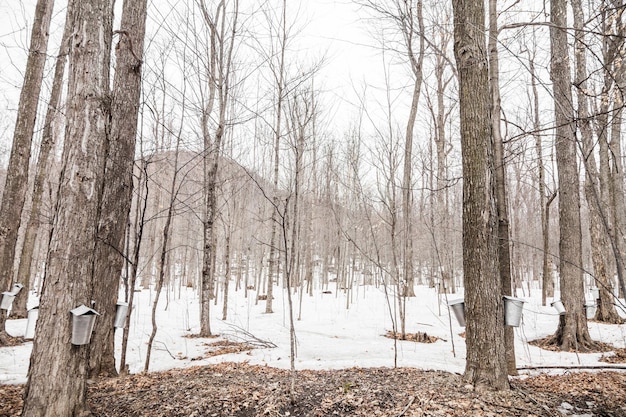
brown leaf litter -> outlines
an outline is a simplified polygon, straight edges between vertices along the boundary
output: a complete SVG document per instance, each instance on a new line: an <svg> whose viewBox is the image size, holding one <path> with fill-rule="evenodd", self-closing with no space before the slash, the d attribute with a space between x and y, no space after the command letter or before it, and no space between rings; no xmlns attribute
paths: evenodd
<svg viewBox="0 0 626 417"><path fill-rule="evenodd" d="M434 343L440 340L446 341L445 340L435 336L429 335L426 332L408 333L403 334L391 331L386 331L385 337L392 339L407 341L413 341L417 343Z"/></svg>
<svg viewBox="0 0 626 417"><path fill-rule="evenodd" d="M132 416L171 417L180 416L236 417L269 416L309 416L313 417L332 416L491 416L561 416L564 410L571 415L590 414L597 416L626 416L626 379L623 373L610 372L588 373L573 373L560 376L543 375L512 379L511 390L502 392L478 391L463 381L460 375L438 371L427 371L410 368L356 368L327 371L297 371L295 402L290 401L290 371L263 366L254 366L243 363L223 363L214 365L180 369L99 380L89 385L88 400L94 416L103 417ZM22 386L0 385L0 416L20 416Z"/></svg>

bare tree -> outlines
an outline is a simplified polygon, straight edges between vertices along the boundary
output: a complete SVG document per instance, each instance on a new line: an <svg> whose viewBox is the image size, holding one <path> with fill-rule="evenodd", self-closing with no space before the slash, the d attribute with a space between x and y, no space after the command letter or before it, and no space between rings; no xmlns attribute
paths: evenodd
<svg viewBox="0 0 626 417"><path fill-rule="evenodd" d="M30 215L28 221L18 267L17 281L24 285L14 303L14 317L25 317L31 278L31 269L36 258L35 248L44 217L43 209L45 182L51 166L50 159L55 147L56 141L54 129L54 124L61 114L60 108L68 49L68 41L72 28L66 22L58 54L56 59L51 91L45 119L36 167L32 196Z"/></svg>
<svg viewBox="0 0 626 417"><path fill-rule="evenodd" d="M111 0L84 0L70 2L68 6L68 18L74 30L69 55L68 117L63 155L63 164L50 248L37 325L37 336L34 342L24 399L23 416L61 416L80 415L87 410L86 397L89 345L70 345L72 326L70 310L82 304L89 306L94 298L93 273L98 227L98 210L104 181L106 145L108 138L111 109L109 82L113 5ZM125 222L125 213L121 213L120 221Z"/></svg>
<svg viewBox="0 0 626 417"><path fill-rule="evenodd" d="M116 50L116 68L113 82L112 99L111 132L106 157L105 180L98 229L98 239L94 269L97 303L104 324L97 327L94 333L89 360L91 376L117 376L114 353L114 325L119 285L124 263L124 240L127 221L120 221L121 216L128 218L132 200L134 159L140 99L147 0L124 0L121 24L118 33L120 37Z"/></svg>
<svg viewBox="0 0 626 417"><path fill-rule="evenodd" d="M478 386L482 385L496 389L509 389L504 336L504 318L501 281L499 277L498 256L497 212L495 196L494 150L490 109L491 103L485 33L485 13L483 0L462 1L453 0L455 31L454 49L459 79L459 96L463 176L463 258L467 322L466 331L467 356L464 379Z"/></svg>
<svg viewBox="0 0 626 417"><path fill-rule="evenodd" d="M581 229L579 183L577 164L577 149L572 100L570 66L566 28L567 24L567 0L551 0L550 16L551 20L550 34L551 44L551 64L550 75L553 82L554 112L555 112L556 160L558 172L559 204L559 228L560 232L559 249L560 258L559 262L561 299L567 312L560 316L559 324L552 341L563 350L577 349L582 351L592 343L588 330L584 304L582 257L582 233Z"/></svg>
<svg viewBox="0 0 626 417"><path fill-rule="evenodd" d="M175 208L178 192L180 189L180 185L178 181L179 167L179 151L181 140L181 135L179 131L176 137L176 143L174 153L173 173L169 190L169 202L165 218L165 223L162 230L162 242L157 265L157 278L153 303L151 310L151 317L152 329L147 344L146 359L144 365L144 372L148 372L151 358L152 347L158 330L158 325L156 319L156 312L163 287L167 269L167 257L170 247L172 220L175 214Z"/></svg>
<svg viewBox="0 0 626 417"><path fill-rule="evenodd" d="M502 295L507 296L512 296L510 244L509 229L508 202L506 188L506 171L503 139L501 129L501 118L500 75L498 47L498 13L496 0L489 0L489 39L488 43L489 53L489 74L492 105L492 129L494 152L496 195L496 200L498 219L498 246L499 272L502 285ZM510 325L505 330L505 343L507 355L507 365L509 375L517 375L513 329Z"/></svg>
<svg viewBox="0 0 626 417"><path fill-rule="evenodd" d="M217 177L222 148L222 140L228 127L227 112L231 105L232 95L231 83L233 75L233 58L238 30L239 0L235 0L232 5L232 11L227 9L228 3L223 0L217 4L215 11L212 15L204 1L200 0L199 5L205 23L209 29L210 37L209 97L205 103L205 108L202 114L202 129L204 141L205 163L205 196L204 243L201 300L201 323L200 336L211 336L209 311L211 296L215 279L216 248L216 220L218 215L217 198ZM212 133L210 129L210 118L213 112L214 100L217 100L217 110L216 125Z"/></svg>
<svg viewBox="0 0 626 417"><path fill-rule="evenodd" d="M275 85L275 119L273 127L274 141L273 164L273 174L272 179L274 188L272 194L273 196L272 205L277 208L279 201L278 186L279 174L280 150L282 134L283 114L283 107L285 99L286 90L285 69L285 57L288 39L287 16L287 1L283 0L282 4L280 24L278 28L278 63L272 59L270 63ZM266 298L266 313L272 313L274 274L278 275L278 271L280 263L277 251L278 240L277 233L278 222L276 210L272 210L271 225L271 234L270 243Z"/></svg>
<svg viewBox="0 0 626 417"><path fill-rule="evenodd" d="M609 247L610 230L605 229L603 219L608 223L609 203L610 194L608 150L608 142L602 140L600 155L604 168L600 168L605 178L600 178L594 152L594 144L592 120L590 113L588 94L589 90L586 53L587 49L586 35L583 30L585 16L581 0L572 0L575 35L574 43L575 47L575 77L574 84L577 88L578 123L582 145L583 159L586 175L584 186L585 195L589 209L589 228L591 243L591 252L595 278L600 291L600 304L597 309L596 317L604 321L619 323L621 320L613 304L613 285L609 277L611 269L609 263Z"/></svg>
<svg viewBox="0 0 626 417"><path fill-rule="evenodd" d="M12 283L14 259L21 217L29 182L28 177L32 141L47 51L50 23L54 4L54 0L38 0L36 5L26 68L18 106L18 110L12 145L0 209L0 289L9 289ZM5 328L6 314L0 311L0 347L8 343L8 335Z"/></svg>
<svg viewBox="0 0 626 417"><path fill-rule="evenodd" d="M557 196L557 192L548 193L541 129L538 86L538 76L535 67L535 54L529 50L528 66L531 84L531 99L533 135L535 140L535 145L537 164L537 177L540 209L542 240L542 305L546 306L548 297L554 297L554 279L549 261L550 255L550 208L551 204ZM535 32L533 32L533 40L535 37Z"/></svg>

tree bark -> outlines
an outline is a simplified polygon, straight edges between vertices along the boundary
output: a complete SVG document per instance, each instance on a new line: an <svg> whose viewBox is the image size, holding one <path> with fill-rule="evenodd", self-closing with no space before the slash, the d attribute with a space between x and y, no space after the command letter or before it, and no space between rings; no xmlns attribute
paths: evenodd
<svg viewBox="0 0 626 417"><path fill-rule="evenodd" d="M91 345L89 372L91 376L116 376L114 345L116 304L124 261L124 252L125 232L132 201L134 157L141 89L141 78L143 50L147 9L147 0L124 0L122 18L119 33L120 38L116 48L116 68L113 83L111 133L106 161L104 188L98 228L98 241L96 247L94 270L95 301L101 315L100 325L96 327ZM125 221L120 221L123 215Z"/></svg>
<svg viewBox="0 0 626 417"><path fill-rule="evenodd" d="M68 97L68 120L65 133L65 144L62 158L63 162L45 280L43 286L37 326L37 336L34 341L22 415L29 416L77 416L86 413L86 387L89 352L89 345L70 345L72 326L70 310L82 304L89 306L94 298L93 271L100 202L103 187L106 149L111 113L109 79L113 7L112 0L73 0L68 6L68 17L74 30L70 45ZM124 212L119 220L125 223Z"/></svg>
<svg viewBox="0 0 626 417"><path fill-rule="evenodd" d="M202 5L205 22L209 25L210 35L210 59L207 77L209 78L209 97L206 103L203 103L204 107L202 115L202 128L204 143L204 176L205 210L203 222L203 262L200 295L200 336L208 337L212 335L210 325L210 302L213 296L215 273L215 239L214 235L215 207L215 177L219 163L218 148L212 144L209 128L209 121L213 111L216 89L215 75L217 66L217 35L215 27L211 25L212 20L206 9Z"/></svg>
<svg viewBox="0 0 626 417"><path fill-rule="evenodd" d="M492 128L490 109L491 103L485 33L485 10L482 0L454 0L454 49L459 78L459 99L461 134L463 182L463 260L465 284L465 301L467 318L466 335L467 355L464 379L470 383L495 389L509 389L504 336L504 317L501 280L499 276L498 255L497 213L495 195L494 162Z"/></svg>
<svg viewBox="0 0 626 417"><path fill-rule="evenodd" d="M24 286L14 301L13 314L15 318L26 318L28 296L32 279L31 272L36 243L41 227L43 217L41 212L44 194L46 176L49 171L49 165L50 155L54 149L55 143L53 124L60 113L59 108L61 104L64 77L68 51L68 41L72 28L66 22L55 66L52 88L43 129L33 188L31 211L28 221L18 267L17 282L22 283Z"/></svg>
<svg viewBox="0 0 626 417"><path fill-rule="evenodd" d="M7 290L12 286L14 259L22 212L28 187L28 175L31 151L31 147L48 45L50 23L54 4L54 0L38 0L36 5L24 80L20 95L17 117L0 209L0 292ZM0 346L6 345L8 341L8 335L5 329L6 316L4 311L0 310Z"/></svg>
<svg viewBox="0 0 626 417"><path fill-rule="evenodd" d="M278 277L279 273L279 260L277 255L278 247L277 229L278 225L277 211L279 200L278 191L279 169L282 120L282 108L284 99L285 83L285 55L287 39L287 30L286 23L287 7L286 0L282 1L282 15L280 41L280 52L277 73L273 73L276 81L276 109L274 131L274 140L273 189L270 244L265 313L273 313L273 296L274 274Z"/></svg>
<svg viewBox="0 0 626 417"><path fill-rule="evenodd" d="M407 19L403 19L403 32L407 49L407 53L414 79L413 84L412 101L406 128L403 171L403 184L402 203L404 236L403 237L403 269L404 281L403 296L410 297L415 297L414 282L412 217L413 203L412 167L413 159L413 143L414 129L421 91L422 79L422 71L424 56L424 27L422 9L422 1L418 0L414 6L412 2L405 3ZM415 51L414 38L416 31L419 38L418 52Z"/></svg>
<svg viewBox="0 0 626 417"><path fill-rule="evenodd" d="M559 324L553 340L555 344L565 351L572 349L582 350L591 343L584 306L583 274L582 263L582 238L580 212L579 177L577 167L576 140L572 100L570 66L566 28L567 24L567 0L551 0L551 25L550 29L551 49L551 62L550 75L553 82L553 92L555 112L556 160L558 172L559 202L559 228L560 232L559 247L559 263L561 298L566 310L565 314L560 316Z"/></svg>
<svg viewBox="0 0 626 417"><path fill-rule="evenodd" d="M496 0L489 0L489 71L492 106L492 130L494 149L495 177L496 187L496 200L498 219L498 245L499 273L502 284L502 295L507 296L512 296L511 264L509 230L508 202L506 188L506 170L504 158L504 147L500 124L501 102L499 80L499 61L497 45L498 29ZM512 326L505 326L505 346L507 357L507 366L509 375L517 375L513 330Z"/></svg>
<svg viewBox="0 0 626 417"><path fill-rule="evenodd" d="M610 192L608 142L602 140L599 155L601 159L600 174L594 154L594 141L589 108L586 60L587 45L584 30L584 14L581 0L572 0L575 35L575 79L574 84L577 88L578 122L582 142L583 158L586 175L584 186L585 195L589 209L589 227L591 242L591 251L596 285L600 292L599 302L595 318L600 321L619 323L621 320L613 304L613 285L609 277L611 270L609 263L609 248L610 231L605 229L603 219L608 223L609 205Z"/></svg>
<svg viewBox="0 0 626 417"><path fill-rule="evenodd" d="M546 191L545 170L543 159L543 150L542 137L540 133L541 127L540 119L539 98L536 73L535 69L534 56L529 53L529 68L531 81L533 105L533 129L537 156L538 186L540 210L541 221L542 241L542 305L547 305L547 297L554 298L554 281L549 261L550 241L550 206L556 195L554 192L549 198Z"/></svg>

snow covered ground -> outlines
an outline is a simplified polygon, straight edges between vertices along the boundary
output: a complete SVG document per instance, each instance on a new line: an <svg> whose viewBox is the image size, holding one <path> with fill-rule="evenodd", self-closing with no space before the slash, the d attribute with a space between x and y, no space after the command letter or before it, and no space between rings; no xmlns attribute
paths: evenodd
<svg viewBox="0 0 626 417"><path fill-rule="evenodd" d="M233 341L244 335L239 329L243 329L260 339L273 342L278 347L258 349L247 352L215 356L198 360L208 349L206 344L216 340L182 337L199 333L198 295L188 288L162 294L157 313L158 331L153 348L150 370L154 371L228 361L240 361L282 368L289 368L289 322L286 291L275 288L274 314L265 314L265 300L255 305L255 291L249 291L249 297L245 299L243 290L236 292L231 289L227 321L220 320L222 310L221 299L212 308L211 331ZM296 321L297 347L296 369L331 369L355 367L392 367L394 363L394 340L382 336L393 327L383 287L361 286L353 290L349 304L344 293L331 287L332 294L324 294L317 290L313 297L303 296L301 320ZM444 339L432 344L425 344L406 341L398 342L397 366L442 370L463 373L465 354L465 340L458 335L463 332L453 315L451 321L444 299L439 300L434 288L416 287L416 297L408 299L406 329L408 333L422 332ZM545 351L526 343L531 340L553 334L558 322L558 316L554 308L541 306L538 294L525 298L522 325L515 329L517 365L522 366L565 365L608 365L598 361L602 354L581 354ZM154 292L147 290L135 293L135 300L127 359L131 373L143 371L148 337L151 331L150 312ZM0 383L25 383L32 341L20 346L0 348ZM593 339L613 344L617 348L626 348L626 325L605 325L589 321L589 328ZM26 320L7 320L7 331L14 336L24 335ZM122 330L116 329L116 344L119 358ZM294 318L298 317L298 296L294 296ZM455 293L450 299L459 298Z"/></svg>

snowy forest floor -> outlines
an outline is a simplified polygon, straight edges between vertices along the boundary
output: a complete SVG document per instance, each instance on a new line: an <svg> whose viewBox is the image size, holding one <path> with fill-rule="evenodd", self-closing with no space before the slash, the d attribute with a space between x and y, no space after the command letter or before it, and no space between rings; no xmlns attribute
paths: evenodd
<svg viewBox="0 0 626 417"><path fill-rule="evenodd" d="M233 417L262 416L524 416L626 416L626 379L624 373L612 372L578 372L558 376L544 374L536 376L512 378L512 390L505 392L477 392L463 382L460 375L442 371L427 371L410 368L356 368L318 371L304 370L297 372L295 403L291 404L289 392L290 371L244 363L222 363L213 365L203 366L100 380L89 385L88 401L94 416L225 416ZM20 416L23 385L0 385L0 416Z"/></svg>
<svg viewBox="0 0 626 417"><path fill-rule="evenodd" d="M147 341L151 330L151 310L155 292L148 289L136 292L130 330L127 364L131 376L90 381L88 399L94 416L270 416L564 416L626 416L626 324L606 324L591 320L588 324L593 340L604 343L610 351L581 353L545 350L536 345L536 341L553 334L558 325L559 315L552 307L541 305L539 289L521 295L526 300L520 326L514 329L516 360L524 375L511 379L512 390L503 393L477 392L463 382L461 376L465 366L465 332L448 309L446 299L427 286L416 286L416 297L407 299L406 332L409 340L393 341L394 321L389 311L395 311L393 297L388 301L384 289L371 286L356 286L350 294L332 287L330 293L316 291L313 296L305 295L294 309L301 318L295 322L297 341L295 402L291 404L289 363L290 341L285 288L274 287L274 314L265 314L265 302L255 302L255 291L231 291L228 306L228 320L219 320L214 310L211 323L214 338L199 338L199 296L192 288L176 287L163 294L157 309L158 332L148 373L144 373ZM23 342L27 319L8 319L7 330L15 339L15 345L0 348L0 416L19 416L32 345L31 341ZM116 357L119 362L122 331L116 331ZM221 309L221 297L215 310ZM449 297L461 298L461 293Z"/></svg>

